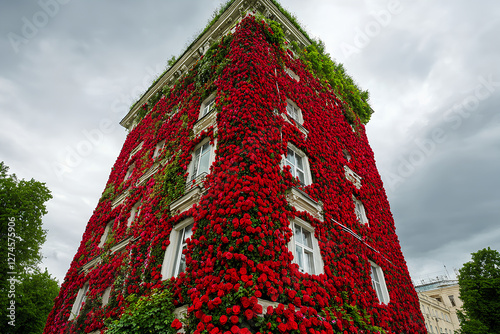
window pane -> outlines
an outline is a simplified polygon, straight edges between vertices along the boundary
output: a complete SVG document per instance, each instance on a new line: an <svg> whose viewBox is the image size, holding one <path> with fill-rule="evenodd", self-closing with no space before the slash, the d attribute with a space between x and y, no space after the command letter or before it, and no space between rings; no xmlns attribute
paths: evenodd
<svg viewBox="0 0 500 334"><path fill-rule="evenodd" d="M176 258L175 256L176 261L174 269L174 276L176 276L180 273L185 271L186 265L185 254L183 254L183 250L187 248L186 239L192 236L192 230L193 224L191 224L180 231L179 232L179 236L176 253Z"/></svg>
<svg viewBox="0 0 500 334"><path fill-rule="evenodd" d="M181 254L180 260L179 267L177 274L184 272L186 268L186 265L185 254L181 253ZM187 247L183 247L182 250L183 250Z"/></svg>
<svg viewBox="0 0 500 334"><path fill-rule="evenodd" d="M312 239L311 232L303 230L303 244L310 248L312 248Z"/></svg>
<svg viewBox="0 0 500 334"><path fill-rule="evenodd" d="M305 184L305 176L303 172L299 170L297 170L296 176L297 176L302 184Z"/></svg>
<svg viewBox="0 0 500 334"><path fill-rule="evenodd" d="M306 272L312 274L314 274L313 255L312 252L308 251L305 251L304 258L305 261L304 266Z"/></svg>
<svg viewBox="0 0 500 334"><path fill-rule="evenodd" d="M203 152L200 158L200 161L197 175L199 175L202 173L208 173L209 169L210 151L206 150L208 151Z"/></svg>
<svg viewBox="0 0 500 334"><path fill-rule="evenodd" d="M302 271L304 270L304 265L303 252L302 247L296 244L296 249L297 263Z"/></svg>
<svg viewBox="0 0 500 334"><path fill-rule="evenodd" d="M304 170L302 161L302 157L297 154L296 156L297 166L299 169L303 171Z"/></svg>
<svg viewBox="0 0 500 334"><path fill-rule="evenodd" d="M297 242L301 244L303 244L303 240L302 231L301 227L297 225L295 225L295 242Z"/></svg>
<svg viewBox="0 0 500 334"><path fill-rule="evenodd" d="M287 154L287 159L288 161L290 166L292 166L292 170L296 164L295 157L295 153L289 148L288 147Z"/></svg>
<svg viewBox="0 0 500 334"><path fill-rule="evenodd" d="M191 179L194 179L198 173L198 167L200 158L201 150L203 148L199 147L195 152L194 163L193 174Z"/></svg>
<svg viewBox="0 0 500 334"><path fill-rule="evenodd" d="M372 279L377 283L381 282L380 281L378 275L377 268L372 265L371 267Z"/></svg>
<svg viewBox="0 0 500 334"><path fill-rule="evenodd" d="M183 241L184 244L186 240L191 237L193 233L192 232L193 224L191 224L185 228L185 233Z"/></svg>

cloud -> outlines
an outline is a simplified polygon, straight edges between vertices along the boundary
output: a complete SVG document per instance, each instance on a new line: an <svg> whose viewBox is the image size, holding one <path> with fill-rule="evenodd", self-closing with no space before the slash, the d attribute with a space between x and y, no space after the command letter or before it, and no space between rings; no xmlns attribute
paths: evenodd
<svg viewBox="0 0 500 334"><path fill-rule="evenodd" d="M345 67L362 88L370 91L374 114L366 129L383 179L394 216L400 241L412 275L415 279L448 268L460 267L473 251L489 246L499 250L499 169L500 87L495 86L490 95L474 104L475 89L485 80L500 81L497 63L500 53L497 37L500 33L500 7L492 0L471 3L467 1L416 2L400 1L401 10L391 15L389 24L381 23L379 13L389 10L391 1L358 2L315 0L311 1L283 0L282 5L297 15L312 36L320 37L333 58L345 63ZM16 53L8 36L10 32L23 36L24 17L32 23L35 14L43 10L37 2L3 2L0 6L0 20L2 59L0 66L0 107L2 119L0 126L0 157L18 176L47 182L55 198L48 203L49 213L44 219L45 228L49 229L48 239L43 249L46 257L44 264L61 282L80 243L84 229L101 195L113 164L126 137L126 131L117 124L129 108L163 69L171 55L178 55L205 25L211 14L223 1L210 0L136 2L131 0L104 2L92 0L83 2L71 1L62 6ZM371 31L368 42L357 53L347 57L341 47L343 43L354 45L358 34L375 28L378 21L380 29ZM80 157L60 179L54 165L66 163L73 151ZM404 160L413 170L399 177L403 180L394 187L392 177L398 174ZM111 129L101 125L108 121L115 125Z"/></svg>

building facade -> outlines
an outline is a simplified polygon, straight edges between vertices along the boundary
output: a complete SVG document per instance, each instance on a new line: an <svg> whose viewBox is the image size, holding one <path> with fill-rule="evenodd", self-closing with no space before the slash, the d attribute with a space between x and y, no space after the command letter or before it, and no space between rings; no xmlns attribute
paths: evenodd
<svg viewBox="0 0 500 334"><path fill-rule="evenodd" d="M131 315L130 306L141 296L146 300L154 300L168 291L163 311L165 331L193 333L380 333L426 333L424 320L401 250L387 199L362 122L363 104L352 83L328 62L292 18L273 0L252 1L234 0L228 2L216 19L176 62L144 95L121 122L130 132L116 161L102 196L92 216L47 322L45 333L103 332L124 314ZM345 85L334 86L337 79L345 81Z"/></svg>
<svg viewBox="0 0 500 334"><path fill-rule="evenodd" d="M463 303L459 297L459 289L458 280L440 279L433 282L419 285L415 288L417 292L426 324L429 333L452 333L460 328L460 324L456 311L461 309Z"/></svg>

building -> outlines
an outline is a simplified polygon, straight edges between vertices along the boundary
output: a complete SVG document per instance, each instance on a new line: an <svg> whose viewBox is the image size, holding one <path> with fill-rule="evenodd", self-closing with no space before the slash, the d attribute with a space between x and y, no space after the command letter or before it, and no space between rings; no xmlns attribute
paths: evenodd
<svg viewBox="0 0 500 334"><path fill-rule="evenodd" d="M151 301L166 291L173 296L162 305L172 307L164 315L163 326L188 333L276 333L345 333L390 331L400 333L425 333L424 319L401 250L389 206L365 131L365 125L372 111L366 101L366 94L359 90L341 68L326 57L322 51L274 0L231 0L200 36L154 84L134 106L120 123L130 131L91 219L47 321L46 333L97 333L106 329L108 319L119 319L135 295Z"/></svg>
<svg viewBox="0 0 500 334"><path fill-rule="evenodd" d="M457 310L461 309L463 304L459 296L459 288L458 281L441 277L437 279L417 286L415 288L417 292L426 324L429 333L452 333L460 328L460 323L457 314Z"/></svg>

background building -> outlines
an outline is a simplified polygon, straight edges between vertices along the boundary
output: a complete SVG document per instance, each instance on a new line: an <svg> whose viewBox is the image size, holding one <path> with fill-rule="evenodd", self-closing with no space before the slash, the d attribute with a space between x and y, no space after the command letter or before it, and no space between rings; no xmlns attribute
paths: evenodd
<svg viewBox="0 0 500 334"><path fill-rule="evenodd" d="M431 333L452 333L460 328L460 324L456 312L464 305L459 297L459 286L457 280L452 280L442 277L432 281L416 286L415 288L417 292L428 331Z"/></svg>
<svg viewBox="0 0 500 334"><path fill-rule="evenodd" d="M62 286L46 326L46 333L99 331L105 328L106 319L117 319L135 296L157 296L162 290L171 293L172 311L164 313L167 328L180 329L179 317L186 332L343 332L378 332L383 329L401 333L425 333L424 322L399 244L389 206L365 132L364 124L373 112L367 103L367 93L360 90L341 68L324 55L321 44L313 42L289 14L273 0L250 1L230 0L204 31L139 100L120 123L130 131Z"/></svg>

